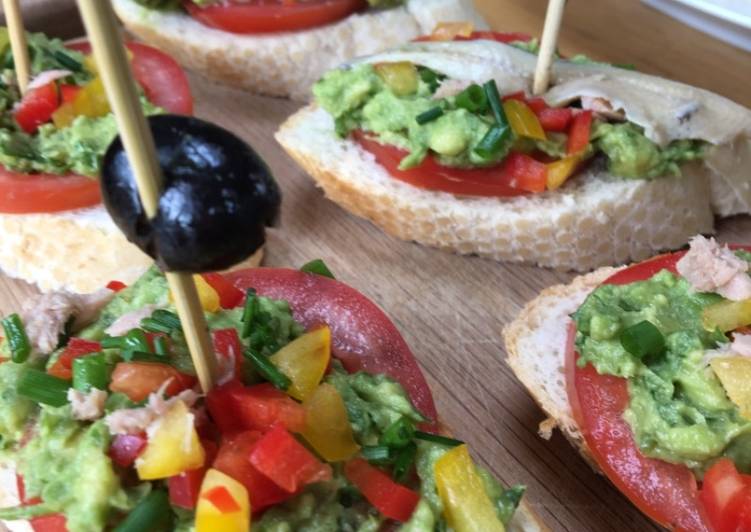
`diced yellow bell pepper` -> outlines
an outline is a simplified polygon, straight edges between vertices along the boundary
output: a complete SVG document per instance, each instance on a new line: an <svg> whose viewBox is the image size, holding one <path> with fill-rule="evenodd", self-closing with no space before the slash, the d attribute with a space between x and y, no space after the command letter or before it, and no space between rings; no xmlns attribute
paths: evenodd
<svg viewBox="0 0 751 532"><path fill-rule="evenodd" d="M231 477L213 468L207 471L201 486L200 494L197 502L195 518L195 532L249 532L251 528L251 511L249 497L247 490L243 485ZM212 501L212 493L216 493L216 490L224 488L234 504L231 512L216 506Z"/></svg>
<svg viewBox="0 0 751 532"><path fill-rule="evenodd" d="M430 37L434 41L452 41L457 37L470 37L474 30L474 26L472 22L464 21L466 22L441 22L436 25Z"/></svg>
<svg viewBox="0 0 751 532"><path fill-rule="evenodd" d="M83 64L84 67L89 73L97 75L98 73L98 69L95 58L94 58L93 54L89 54L85 56Z"/></svg>
<svg viewBox="0 0 751 532"><path fill-rule="evenodd" d="M382 63L374 65L375 71L388 87L398 96L404 96L413 94L418 90L419 75L416 67L412 62L404 62Z"/></svg>
<svg viewBox="0 0 751 532"><path fill-rule="evenodd" d="M526 137L541 140L546 140L546 136L541 124L536 115L526 103L516 99L509 99L503 103L503 108L509 123L515 134L520 137Z"/></svg>
<svg viewBox="0 0 751 532"><path fill-rule="evenodd" d="M85 116L93 118L104 116L110 113L110 108L106 93L101 78L96 77L84 86L80 90L73 101L61 105L52 115L53 122L58 129L69 126L78 116Z"/></svg>
<svg viewBox="0 0 751 532"><path fill-rule="evenodd" d="M555 190L562 186L575 171L580 161L580 155L572 155L551 163L547 164L547 186L548 190Z"/></svg>
<svg viewBox="0 0 751 532"><path fill-rule="evenodd" d="M728 397L739 409L742 416L748 419L751 419L751 380L751 358L740 356L718 357L710 361L710 365L712 369L717 376L726 392Z"/></svg>
<svg viewBox="0 0 751 532"><path fill-rule="evenodd" d="M220 309L220 297L214 288L206 282L206 280L199 274L195 274L193 277L201 304L204 311L212 313L218 312Z"/></svg>
<svg viewBox="0 0 751 532"><path fill-rule="evenodd" d="M702 314L702 319L704 327L708 330L713 330L718 327L722 332L732 331L738 328L751 325L751 299L739 301L723 301L712 305L705 308Z"/></svg>
<svg viewBox="0 0 751 532"><path fill-rule="evenodd" d="M205 461L205 454L194 425L194 416L183 401L177 401L161 419L156 429L150 432L146 448L141 456L136 460L136 469L141 480L150 480L167 478L180 473L203 466Z"/></svg>
<svg viewBox="0 0 751 532"><path fill-rule="evenodd" d="M317 388L329 364L331 355L331 335L330 330L326 325L304 334L287 345L270 357L271 362L293 382L286 392L291 396L301 401L306 400Z"/></svg>
<svg viewBox="0 0 751 532"><path fill-rule="evenodd" d="M77 115L72 102L68 102L61 105L52 115L52 120L56 128L61 129L70 125L75 119Z"/></svg>
<svg viewBox="0 0 751 532"><path fill-rule="evenodd" d="M303 402L306 424L302 435L318 454L329 462L338 462L347 460L355 455L360 448L354 440L353 433L344 402L335 387L327 383L323 383Z"/></svg>
<svg viewBox="0 0 751 532"><path fill-rule="evenodd" d="M460 445L447 452L435 462L434 469L437 490L444 507L444 515L449 526L457 532L504 532L504 526L498 517L491 501L484 489L483 482L477 471L466 445Z"/></svg>

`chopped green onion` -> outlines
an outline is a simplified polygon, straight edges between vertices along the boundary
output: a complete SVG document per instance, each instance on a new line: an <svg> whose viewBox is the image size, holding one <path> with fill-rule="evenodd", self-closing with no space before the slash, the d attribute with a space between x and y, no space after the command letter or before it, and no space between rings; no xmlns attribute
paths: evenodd
<svg viewBox="0 0 751 532"><path fill-rule="evenodd" d="M28 368L22 373L17 384L17 393L30 399L38 403L46 404L55 407L59 407L68 403L67 394L70 384L67 380L61 379L48 374L44 371Z"/></svg>
<svg viewBox="0 0 751 532"><path fill-rule="evenodd" d="M422 81L428 85L431 94L436 92L441 83L446 77L426 67L419 66L418 71L419 75Z"/></svg>
<svg viewBox="0 0 751 532"><path fill-rule="evenodd" d="M655 325L648 321L644 320L623 330L620 335L620 342L623 348L628 352L638 358L642 358L649 355L660 355L665 349L665 339L663 335Z"/></svg>
<svg viewBox="0 0 751 532"><path fill-rule="evenodd" d="M380 464L384 464L391 463L393 457L391 448L384 445L379 445L375 446L363 446L361 449L361 454L363 458L369 462Z"/></svg>
<svg viewBox="0 0 751 532"><path fill-rule="evenodd" d="M8 341L11 353L11 361L18 363L26 362L31 352L31 345L23 324L19 315L15 313L2 319L2 324L4 331L6 340Z"/></svg>
<svg viewBox="0 0 751 532"><path fill-rule="evenodd" d="M495 124L491 127L475 149L475 153L485 160L492 160L503 148L506 142L511 139L512 133L509 126Z"/></svg>
<svg viewBox="0 0 751 532"><path fill-rule="evenodd" d="M100 344L103 349L125 349L125 336L118 336L114 337L110 336L107 336L101 340Z"/></svg>
<svg viewBox="0 0 751 532"><path fill-rule="evenodd" d="M82 392L88 392L92 388L96 388L100 390L106 390L108 386L112 369L112 365L108 361L102 353L94 355L90 355L77 358L73 360L72 365L73 387Z"/></svg>
<svg viewBox="0 0 751 532"><path fill-rule="evenodd" d="M336 278L322 259L316 259L307 263L300 268L301 272L311 273L334 279Z"/></svg>
<svg viewBox="0 0 751 532"><path fill-rule="evenodd" d="M265 379L278 389L286 391L291 384L291 380L283 373L265 356L252 349L248 349L244 351L245 357L249 359L256 371Z"/></svg>
<svg viewBox="0 0 751 532"><path fill-rule="evenodd" d="M157 309L152 314L150 318L159 322L172 330L182 330L181 322L177 314L168 310L164 309Z"/></svg>
<svg viewBox="0 0 751 532"><path fill-rule="evenodd" d="M243 325L241 333L242 338L246 338L250 335L252 327L259 310L259 301L256 294L256 290L252 288L247 290L245 303L241 320Z"/></svg>
<svg viewBox="0 0 751 532"><path fill-rule="evenodd" d="M401 417L400 419L393 423L385 429L379 440L379 444L391 447L400 448L409 444L414 439L415 428L414 423L409 419L405 417Z"/></svg>
<svg viewBox="0 0 751 532"><path fill-rule="evenodd" d="M140 329L132 329L125 335L124 348L128 350L147 352L151 352L151 350L146 336L144 331Z"/></svg>
<svg viewBox="0 0 751 532"><path fill-rule="evenodd" d="M416 456L417 448L414 442L409 442L406 446L399 450L397 455L393 462L392 476L397 482L402 483L406 480L414 464Z"/></svg>
<svg viewBox="0 0 751 532"><path fill-rule="evenodd" d="M56 60L63 66L67 69L76 72L81 72L83 69L83 65L79 62L66 54L66 53L59 51L54 51L53 54Z"/></svg>
<svg viewBox="0 0 751 532"><path fill-rule="evenodd" d="M129 362L151 362L164 364L169 362L162 356L148 352L139 351L133 350L123 350L122 355L123 359Z"/></svg>
<svg viewBox="0 0 751 532"><path fill-rule="evenodd" d="M434 434L421 431L415 431L414 436L417 439L430 442L435 443L449 447L455 447L464 444L462 441Z"/></svg>
<svg viewBox="0 0 751 532"><path fill-rule="evenodd" d="M442 116L444 111L441 107L436 106L416 116L415 120L418 124L423 125L432 121Z"/></svg>
<svg viewBox="0 0 751 532"><path fill-rule="evenodd" d="M153 318L144 318L140 323L141 328L148 332L157 333L171 334L174 329L168 326L162 322Z"/></svg>
<svg viewBox="0 0 751 532"><path fill-rule="evenodd" d="M168 495L166 491L162 490L153 490L137 504L137 505L128 515L123 522L118 525L113 532L138 532L147 531L166 530L170 528L172 519L172 514Z"/></svg>
<svg viewBox="0 0 751 532"><path fill-rule="evenodd" d="M455 96L455 104L457 107L465 109L473 113L481 113L488 109L488 100L485 92L482 87L476 84L472 84Z"/></svg>
<svg viewBox="0 0 751 532"><path fill-rule="evenodd" d="M503 108L501 99L495 80L491 79L482 86L485 93L487 101L493 113L496 123L501 126L508 126L508 121Z"/></svg>
<svg viewBox="0 0 751 532"><path fill-rule="evenodd" d="M157 336L153 339L154 349L156 354L162 357L168 356L169 352L167 338L163 336Z"/></svg>

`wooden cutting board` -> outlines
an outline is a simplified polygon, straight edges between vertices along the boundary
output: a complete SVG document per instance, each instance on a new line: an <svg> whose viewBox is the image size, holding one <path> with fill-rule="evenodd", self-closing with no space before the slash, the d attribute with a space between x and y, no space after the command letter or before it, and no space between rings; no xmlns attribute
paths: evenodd
<svg viewBox="0 0 751 532"><path fill-rule="evenodd" d="M283 190L284 202L281 228L270 231L266 265L296 267L313 258L323 258L339 279L357 288L378 303L397 324L425 370L444 421L471 445L474 455L505 484L527 484L529 501L553 530L594 531L657 530L604 479L593 473L558 432L549 442L537 437L537 425L544 417L507 366L501 338L502 327L516 316L524 303L550 284L569 282L573 274L501 263L474 257L461 257L394 239L329 202L273 141L273 131L298 105L287 101L256 97L226 89L192 75L197 115L225 126L251 143L266 158ZM654 13L635 2L570 2L561 42L563 53L577 51L619 62L633 62L645 70L693 82L751 104L740 75L751 57ZM545 5L544 0L516 1L478 0L497 28L539 33ZM0 312L10 312L35 291L31 286L0 276ZM721 222L719 236L723 240L751 244L751 218L738 217ZM58 1L36 0L50 5L59 8Z"/></svg>

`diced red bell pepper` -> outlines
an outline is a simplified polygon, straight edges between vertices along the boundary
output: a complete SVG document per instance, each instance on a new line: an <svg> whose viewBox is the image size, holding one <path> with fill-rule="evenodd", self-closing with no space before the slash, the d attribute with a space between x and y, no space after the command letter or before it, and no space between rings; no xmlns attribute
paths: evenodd
<svg viewBox="0 0 751 532"><path fill-rule="evenodd" d="M147 437L145 433L137 434L119 434L114 437L110 446L109 455L113 462L122 467L130 467L145 449L147 444Z"/></svg>
<svg viewBox="0 0 751 532"><path fill-rule="evenodd" d="M751 531L751 486L748 485L731 499L724 513L721 526L716 528L716 532L747 532Z"/></svg>
<svg viewBox="0 0 751 532"><path fill-rule="evenodd" d="M503 162L502 172L509 176L509 183L512 187L531 192L542 192L546 190L547 174L547 166L540 162L525 154L516 152L511 152Z"/></svg>
<svg viewBox="0 0 751 532"><path fill-rule="evenodd" d="M127 286L126 284L120 281L115 280L111 280L105 287L115 292L118 292L126 288Z"/></svg>
<svg viewBox="0 0 751 532"><path fill-rule="evenodd" d="M61 99L62 103L69 103L73 102L80 91L81 91L82 87L77 85L69 84L61 84L59 87Z"/></svg>
<svg viewBox="0 0 751 532"><path fill-rule="evenodd" d="M292 432L301 432L305 426L305 415L304 408L286 394L267 383L246 387L236 380L232 380L224 385L211 390L207 396L207 406L212 418L223 433L234 432L241 430L267 430L276 423L280 423Z"/></svg>
<svg viewBox="0 0 751 532"><path fill-rule="evenodd" d="M592 120L592 111L582 111L574 115L569 130L569 134L567 144L567 154L571 155L579 153L585 149L589 143Z"/></svg>
<svg viewBox="0 0 751 532"><path fill-rule="evenodd" d="M41 503L42 499L39 497L34 497L30 499L27 499L26 496L25 484L22 476L16 473L16 480L18 496L20 501L20 506L29 506Z"/></svg>
<svg viewBox="0 0 751 532"><path fill-rule="evenodd" d="M167 343L167 348L169 352L171 338L167 334L159 332L158 333L150 332L145 332L147 343L152 352L155 352L155 345L154 340L157 338L164 338Z"/></svg>
<svg viewBox="0 0 751 532"><path fill-rule="evenodd" d="M241 379L243 363L242 346L239 336L235 328L217 330L212 332L212 338L215 352L218 356L228 360L232 360L234 364L234 378Z"/></svg>
<svg viewBox="0 0 751 532"><path fill-rule="evenodd" d="M518 91L516 92L507 94L503 96L502 97L502 101L505 102L509 100L516 100L527 103L526 102L526 97L524 91Z"/></svg>
<svg viewBox="0 0 751 532"><path fill-rule="evenodd" d="M39 516L31 518L29 522L34 532L68 532L66 519L63 514L48 514L50 515Z"/></svg>
<svg viewBox="0 0 751 532"><path fill-rule="evenodd" d="M220 513L229 513L238 512L242 509L239 504L225 486L216 486L204 494L204 497L208 500L218 509Z"/></svg>
<svg viewBox="0 0 751 532"><path fill-rule="evenodd" d="M542 126L545 131L560 132L566 131L571 121L573 114L572 108L551 108L547 107L537 111L536 109L535 111Z"/></svg>
<svg viewBox="0 0 751 532"><path fill-rule="evenodd" d="M284 490L291 494L296 492L307 484L331 479L332 475L331 467L318 459L289 432L281 424L277 424L256 443L250 454L250 462L259 471Z"/></svg>
<svg viewBox="0 0 751 532"><path fill-rule="evenodd" d="M244 293L232 284L222 275L218 273L205 273L201 275L206 282L217 292L220 300L220 306L224 309L231 309L237 307L244 297Z"/></svg>
<svg viewBox="0 0 751 532"><path fill-rule="evenodd" d="M260 432L254 431L245 431L225 438L222 443L217 456L212 466L230 476L245 486L248 491L253 512L259 512L268 507L287 500L291 495L282 489L256 469L250 462L250 454L256 443L262 436Z"/></svg>
<svg viewBox="0 0 751 532"><path fill-rule="evenodd" d="M150 394L159 390L165 382L170 381L165 390L165 396L175 395L182 391L194 387L197 378L182 373L173 367L166 364L147 362L120 362L115 367L112 373L111 380L109 387L111 391L123 393L133 401L138 402L145 400Z"/></svg>
<svg viewBox="0 0 751 532"><path fill-rule="evenodd" d="M59 106L59 97L56 82L52 81L47 84L29 91L25 94L13 112L15 120L24 131L30 134L35 133L39 126L50 121L54 112Z"/></svg>
<svg viewBox="0 0 751 532"><path fill-rule="evenodd" d="M419 501L420 497L415 491L393 481L387 474L360 458L356 458L345 464L345 476L381 514L388 518L403 522L408 521Z"/></svg>
<svg viewBox="0 0 751 532"><path fill-rule="evenodd" d="M100 352L102 348L100 343L79 338L71 338L68 344L56 361L46 372L56 377L68 380L72 379L72 364L74 359L86 355Z"/></svg>
<svg viewBox="0 0 751 532"><path fill-rule="evenodd" d="M745 499L751 496L751 482L745 475L741 475L737 470L734 463L729 458L721 458L714 463L705 474L699 495L699 499L703 506L709 520L716 532L736 532L746 503ZM751 512L747 516L751 520Z"/></svg>
<svg viewBox="0 0 751 532"><path fill-rule="evenodd" d="M201 486L207 470L216 458L218 451L216 443L212 440L202 439L201 443L206 455L205 466L197 469L185 471L168 479L168 489L171 503L175 506L187 509L195 509L200 493Z"/></svg>
<svg viewBox="0 0 751 532"><path fill-rule="evenodd" d="M526 100L526 104L534 113L538 114L538 120L539 118L539 113L548 107L544 99L540 97L534 97Z"/></svg>

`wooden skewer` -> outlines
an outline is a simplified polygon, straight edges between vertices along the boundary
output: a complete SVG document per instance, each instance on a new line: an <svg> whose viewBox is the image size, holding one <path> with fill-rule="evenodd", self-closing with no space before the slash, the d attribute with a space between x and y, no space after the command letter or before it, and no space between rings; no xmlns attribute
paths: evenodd
<svg viewBox="0 0 751 532"><path fill-rule="evenodd" d="M549 85L550 73L550 69L556 49L557 42L565 5L565 0L549 0L544 25L533 84L533 94L540 95L546 91Z"/></svg>
<svg viewBox="0 0 751 532"><path fill-rule="evenodd" d="M121 138L136 178L139 194L147 216L152 219L157 213L160 194L162 187L162 177L151 132L143 113L116 19L109 2L100 0L77 0L105 88L116 119ZM178 313L201 387L205 393L211 389L216 379L217 365L208 333L208 329L192 275L185 273L167 272L166 276Z"/></svg>
<svg viewBox="0 0 751 532"><path fill-rule="evenodd" d="M17 81L22 95L26 92L31 75L27 41L21 12L18 0L3 0L3 6L6 18Z"/></svg>

